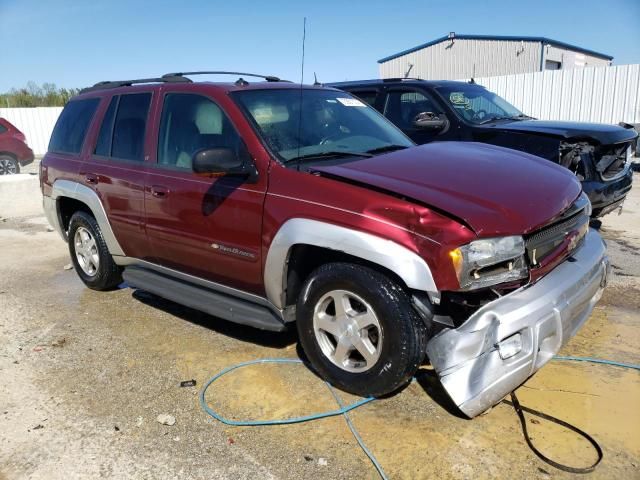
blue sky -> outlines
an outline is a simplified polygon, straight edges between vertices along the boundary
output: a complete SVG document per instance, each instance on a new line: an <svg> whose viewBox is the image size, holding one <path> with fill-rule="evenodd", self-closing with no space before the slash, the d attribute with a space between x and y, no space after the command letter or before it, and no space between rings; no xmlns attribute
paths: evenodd
<svg viewBox="0 0 640 480"><path fill-rule="evenodd" d="M377 1L317 0L312 2L273 0L218 1L54 0L0 0L0 92L25 85L28 81L51 82L67 87L83 87L101 80L151 76L173 71L199 69L239 70L271 74L298 81L300 77L302 18L307 17L307 31L305 81L312 82L314 70L321 82L378 77L378 59L449 33L544 36L612 55L616 64L640 63L640 0L584 0L580 1L540 0L447 0L410 2L398 0Z"/></svg>

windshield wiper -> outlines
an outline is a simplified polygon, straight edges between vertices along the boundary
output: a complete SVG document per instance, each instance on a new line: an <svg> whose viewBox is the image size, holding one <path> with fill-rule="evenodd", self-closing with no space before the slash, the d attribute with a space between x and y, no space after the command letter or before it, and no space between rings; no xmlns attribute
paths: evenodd
<svg viewBox="0 0 640 480"><path fill-rule="evenodd" d="M535 118L525 114L519 114L514 116L508 117L511 119L535 119Z"/></svg>
<svg viewBox="0 0 640 480"><path fill-rule="evenodd" d="M371 149L366 151L367 154L376 154L393 151L408 148L408 146L396 144L389 144L383 146Z"/></svg>
<svg viewBox="0 0 640 480"><path fill-rule="evenodd" d="M480 125L488 123L495 121L500 120L510 119L510 117L503 116L499 115L495 115L482 120L483 121L478 122L479 126Z"/></svg>
<svg viewBox="0 0 640 480"><path fill-rule="evenodd" d="M284 161L285 164L287 164L304 160L309 159L335 158L340 157L372 157L373 155L367 152L360 152L334 151L328 151L324 152L321 152L303 155L291 158Z"/></svg>

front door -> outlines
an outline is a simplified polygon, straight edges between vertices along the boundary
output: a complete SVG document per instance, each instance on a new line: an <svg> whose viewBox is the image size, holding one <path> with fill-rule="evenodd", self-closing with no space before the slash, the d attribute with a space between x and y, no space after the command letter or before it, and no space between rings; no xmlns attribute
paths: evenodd
<svg viewBox="0 0 640 480"><path fill-rule="evenodd" d="M146 179L145 194L146 224L154 262L181 272L255 293L262 293L261 246L262 213L266 190L265 174L252 184L244 177L223 176L215 178L198 175L192 171L191 163L194 152L206 148L227 147L237 151L246 148L235 127L218 103L212 98L198 94L172 91L170 87L164 87L157 139L157 159L151 165Z"/></svg>

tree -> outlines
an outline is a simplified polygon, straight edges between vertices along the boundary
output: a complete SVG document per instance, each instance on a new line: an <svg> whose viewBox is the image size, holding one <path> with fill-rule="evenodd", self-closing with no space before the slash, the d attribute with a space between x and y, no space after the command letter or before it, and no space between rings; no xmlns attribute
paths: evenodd
<svg viewBox="0 0 640 480"><path fill-rule="evenodd" d="M59 88L53 83L44 82L41 86L34 82L30 81L26 86L18 89L13 88L8 92L0 95L0 108L9 107L35 107L64 106L71 98L79 93L80 89L76 88Z"/></svg>

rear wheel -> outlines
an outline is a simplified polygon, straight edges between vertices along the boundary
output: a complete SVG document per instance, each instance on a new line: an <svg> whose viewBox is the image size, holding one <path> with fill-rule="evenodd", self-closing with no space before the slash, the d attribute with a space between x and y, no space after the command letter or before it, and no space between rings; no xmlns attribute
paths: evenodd
<svg viewBox="0 0 640 480"><path fill-rule="evenodd" d="M94 217L82 210L73 214L69 222L68 241L70 254L77 274L88 287L95 290L109 290L114 288L122 282L121 269L117 266L108 250L99 226Z"/></svg>
<svg viewBox="0 0 640 480"><path fill-rule="evenodd" d="M367 267L345 263L332 263L320 267L309 276L299 296L297 307L297 325L301 344L313 368L326 380L345 391L362 396L379 396L392 392L408 382L424 359L427 339L427 328L414 310L409 297L402 287L385 275Z"/></svg>
<svg viewBox="0 0 640 480"><path fill-rule="evenodd" d="M4 155L0 155L0 175L7 175L16 174L20 173L20 168L19 164L16 159L10 156Z"/></svg>

